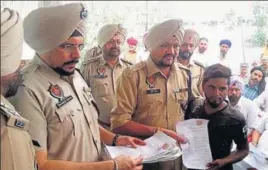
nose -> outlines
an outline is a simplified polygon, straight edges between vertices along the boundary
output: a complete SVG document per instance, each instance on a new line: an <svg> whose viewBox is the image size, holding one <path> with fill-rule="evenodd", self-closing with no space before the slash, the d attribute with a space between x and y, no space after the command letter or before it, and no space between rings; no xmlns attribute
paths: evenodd
<svg viewBox="0 0 268 170"><path fill-rule="evenodd" d="M73 58L71 59L79 59L80 57L80 52L81 54L79 47L76 46L72 53L71 57Z"/></svg>
<svg viewBox="0 0 268 170"><path fill-rule="evenodd" d="M175 50L173 46L169 46L167 50L167 54L171 54L174 55L175 54Z"/></svg>

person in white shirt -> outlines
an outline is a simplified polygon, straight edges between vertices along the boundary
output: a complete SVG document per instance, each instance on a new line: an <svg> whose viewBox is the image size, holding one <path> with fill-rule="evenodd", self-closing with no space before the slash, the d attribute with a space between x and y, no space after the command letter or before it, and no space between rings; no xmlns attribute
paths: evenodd
<svg viewBox="0 0 268 170"><path fill-rule="evenodd" d="M244 84L243 83L240 79L234 79L236 78L232 79L228 90L228 98L230 103L234 108L238 110L243 114L246 121L246 123L248 127L248 135L250 135L252 131L256 126L259 120L259 117L261 117L263 113L262 112L255 104L254 102L242 96Z"/></svg>
<svg viewBox="0 0 268 170"><path fill-rule="evenodd" d="M266 90L259 96L255 99L253 100L257 105L257 106L265 112L268 112L268 88L266 88Z"/></svg>
<svg viewBox="0 0 268 170"><path fill-rule="evenodd" d="M251 145L250 146L250 150L249 155L240 162L237 163L233 165L233 169L236 170L268 170L268 122L268 116L266 115L261 118L253 132Z"/></svg>
<svg viewBox="0 0 268 170"><path fill-rule="evenodd" d="M232 71L233 74L235 71L235 65L236 67L237 63L233 62L231 56L228 55L229 53L230 48L232 47L232 43L231 41L227 39L224 39L220 41L219 46L219 55L217 57L213 56L210 57L208 64L208 66L215 64L220 64L230 68Z"/></svg>
<svg viewBox="0 0 268 170"><path fill-rule="evenodd" d="M209 56L207 55L208 43L208 39L204 37L201 37L199 40L198 48L194 51L192 58L192 59L201 63L206 67L208 66L208 64Z"/></svg>

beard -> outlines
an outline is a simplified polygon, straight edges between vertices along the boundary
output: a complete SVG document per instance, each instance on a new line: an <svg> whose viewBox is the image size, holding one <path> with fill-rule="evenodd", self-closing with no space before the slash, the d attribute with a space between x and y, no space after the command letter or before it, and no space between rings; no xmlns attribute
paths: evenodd
<svg viewBox="0 0 268 170"><path fill-rule="evenodd" d="M212 97L209 98L205 95L207 103L211 106L210 107L214 109L218 107L223 103L224 99L220 98L219 97L220 101L218 103L215 99L214 101Z"/></svg>
<svg viewBox="0 0 268 170"><path fill-rule="evenodd" d="M78 60L70 60L72 61L65 62L62 67L59 67L53 68L54 71L63 76L69 76L74 74L74 71L69 72L64 70L63 67L64 66L68 65L69 64L76 64L80 61Z"/></svg>
<svg viewBox="0 0 268 170"><path fill-rule="evenodd" d="M185 52L179 51L179 57L184 60L187 60L191 58L189 57L191 57L193 53L187 52Z"/></svg>
<svg viewBox="0 0 268 170"><path fill-rule="evenodd" d="M118 48L111 48L109 51L109 52L108 56L113 57L119 57L120 53L120 49Z"/></svg>
<svg viewBox="0 0 268 170"><path fill-rule="evenodd" d="M233 95L228 96L229 100L232 104L236 105L241 97L241 95L237 96L233 94Z"/></svg>
<svg viewBox="0 0 268 170"><path fill-rule="evenodd" d="M198 49L199 53L203 53L207 50L206 49L201 47L201 48Z"/></svg>
<svg viewBox="0 0 268 170"><path fill-rule="evenodd" d="M159 61L157 65L158 65L158 66L163 68L164 67L169 67L174 63L175 55L167 54L166 53L160 61ZM165 62L165 58L169 57L170 56L174 57L173 58L173 59L172 63L167 63Z"/></svg>
<svg viewBox="0 0 268 170"><path fill-rule="evenodd" d="M23 80L22 81L22 76L20 75L19 74L17 79L10 80L5 84L9 84L8 85L7 87L2 87L3 93L3 95L7 98L15 95L18 89L18 88L22 82Z"/></svg>

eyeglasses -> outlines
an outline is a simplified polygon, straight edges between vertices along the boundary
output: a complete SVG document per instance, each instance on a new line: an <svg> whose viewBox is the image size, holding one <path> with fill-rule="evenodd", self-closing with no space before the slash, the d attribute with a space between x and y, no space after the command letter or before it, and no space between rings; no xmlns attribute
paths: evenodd
<svg viewBox="0 0 268 170"><path fill-rule="evenodd" d="M76 45L72 44L61 44L60 47L61 48L65 51L68 52L72 52L76 51L77 47L78 48L80 52L81 51L84 49L84 44L80 44Z"/></svg>

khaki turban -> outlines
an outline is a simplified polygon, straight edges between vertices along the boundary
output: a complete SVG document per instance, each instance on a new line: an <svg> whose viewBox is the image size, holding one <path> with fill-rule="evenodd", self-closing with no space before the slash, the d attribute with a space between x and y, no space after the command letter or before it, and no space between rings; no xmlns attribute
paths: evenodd
<svg viewBox="0 0 268 170"><path fill-rule="evenodd" d="M156 25L150 29L147 36L144 41L146 48L150 51L161 46L164 43L174 36L176 37L180 44L181 44L183 40L184 30L182 27L182 21L173 19L174 20L168 20L164 22L160 23Z"/></svg>
<svg viewBox="0 0 268 170"><path fill-rule="evenodd" d="M86 27L85 27L87 15L87 11L84 5L80 3L70 3L70 4L55 6L45 7L34 10L25 18L23 23L25 40L29 46L35 50L39 54L45 53L50 51L56 48L70 37L72 33L76 30L80 32L85 39L86 31Z"/></svg>
<svg viewBox="0 0 268 170"><path fill-rule="evenodd" d="M199 35L195 30L191 29L186 29L184 35L183 42L186 42L187 44L188 40L192 40L193 42L194 47L196 47L198 45L199 39Z"/></svg>
<svg viewBox="0 0 268 170"><path fill-rule="evenodd" d="M18 68L20 64L20 61L22 53L23 36L23 32L22 21L19 15L16 11L6 8L1 12L1 76L4 76L15 72Z"/></svg>
<svg viewBox="0 0 268 170"><path fill-rule="evenodd" d="M124 42L126 38L127 31L126 29L121 26L123 25L117 24L108 24L104 26L103 26L98 33L97 38L98 44L102 49L104 45L112 38L117 34L121 35Z"/></svg>

